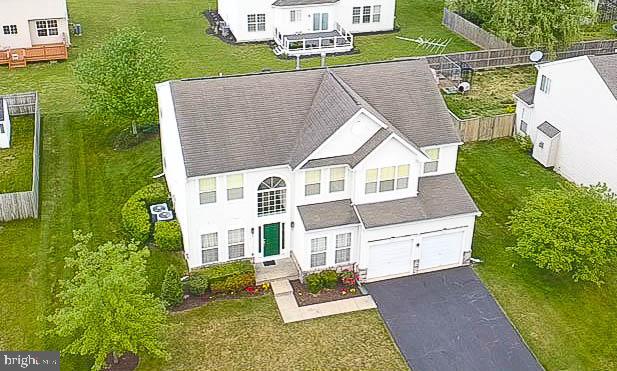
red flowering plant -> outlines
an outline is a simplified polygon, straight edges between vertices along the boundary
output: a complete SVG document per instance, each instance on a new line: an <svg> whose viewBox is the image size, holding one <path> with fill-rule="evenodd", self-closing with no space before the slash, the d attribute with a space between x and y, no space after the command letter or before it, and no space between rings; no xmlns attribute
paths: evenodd
<svg viewBox="0 0 617 371"><path fill-rule="evenodd" d="M256 288L252 286L248 286L250 287L246 287L245 290L248 293L252 295L256 293Z"/></svg>
<svg viewBox="0 0 617 371"><path fill-rule="evenodd" d="M339 273L339 278L342 284L347 287L355 287L358 281L359 277L356 273L350 270L344 270L340 272Z"/></svg>

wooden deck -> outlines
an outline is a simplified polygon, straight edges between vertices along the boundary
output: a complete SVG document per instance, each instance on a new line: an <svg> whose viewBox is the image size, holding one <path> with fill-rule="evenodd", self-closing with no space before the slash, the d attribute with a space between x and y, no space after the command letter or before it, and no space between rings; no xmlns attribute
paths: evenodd
<svg viewBox="0 0 617 371"><path fill-rule="evenodd" d="M8 64L10 68L15 68L26 67L28 62L34 62L58 60L64 60L68 59L68 48L66 44L62 43L55 44L35 45L30 48L11 49L3 51L0 51L0 65Z"/></svg>

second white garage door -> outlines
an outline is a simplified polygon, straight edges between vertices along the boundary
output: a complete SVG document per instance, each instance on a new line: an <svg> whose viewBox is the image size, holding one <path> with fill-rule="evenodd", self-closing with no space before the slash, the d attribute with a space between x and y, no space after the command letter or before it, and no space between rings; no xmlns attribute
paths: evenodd
<svg viewBox="0 0 617 371"><path fill-rule="evenodd" d="M367 273L367 279L371 280L375 280L381 277L409 274L412 272L412 239L394 241L377 243L370 245L369 250L369 259Z"/></svg>
<svg viewBox="0 0 617 371"><path fill-rule="evenodd" d="M420 270L431 269L442 266L461 264L462 255L463 237L463 231L458 232L450 233L423 238L421 244L419 268Z"/></svg>

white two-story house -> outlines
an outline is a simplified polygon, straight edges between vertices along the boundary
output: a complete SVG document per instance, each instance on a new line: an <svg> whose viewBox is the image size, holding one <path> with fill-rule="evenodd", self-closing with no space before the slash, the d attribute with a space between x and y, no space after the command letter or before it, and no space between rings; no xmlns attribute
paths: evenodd
<svg viewBox="0 0 617 371"><path fill-rule="evenodd" d="M236 0L218 0L218 12L238 42L250 42L275 40L278 46L275 50L275 54L301 55L342 52L350 51L353 47L353 34L394 30L395 0L254 0L250 1Z"/></svg>
<svg viewBox="0 0 617 371"><path fill-rule="evenodd" d="M160 113L162 154L165 175L182 230L185 253L190 268L241 258L251 258L259 262L291 257L303 273L326 268L355 265L364 279L371 281L463 265L469 263L475 219L479 212L455 172L459 139L426 60L401 61L320 69L172 81L157 85Z"/></svg>
<svg viewBox="0 0 617 371"><path fill-rule="evenodd" d="M59 59L67 59L67 48L70 42L68 14L66 0L3 0L0 4L0 64L5 64L19 60L19 62Z"/></svg>
<svg viewBox="0 0 617 371"><path fill-rule="evenodd" d="M537 84L516 94L517 108L517 130L519 134L528 135L534 144L532 156L546 167L551 167L566 178L578 184L591 185L606 183L613 191L617 191L617 55L584 56L537 65L538 73Z"/></svg>

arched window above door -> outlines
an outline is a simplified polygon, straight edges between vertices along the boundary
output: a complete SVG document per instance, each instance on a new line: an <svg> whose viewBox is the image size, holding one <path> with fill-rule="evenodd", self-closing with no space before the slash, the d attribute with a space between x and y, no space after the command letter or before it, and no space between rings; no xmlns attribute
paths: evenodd
<svg viewBox="0 0 617 371"><path fill-rule="evenodd" d="M259 186L257 191L258 195L258 216L262 216L285 213L286 211L286 184L284 180L278 177L269 177L262 181Z"/></svg>

